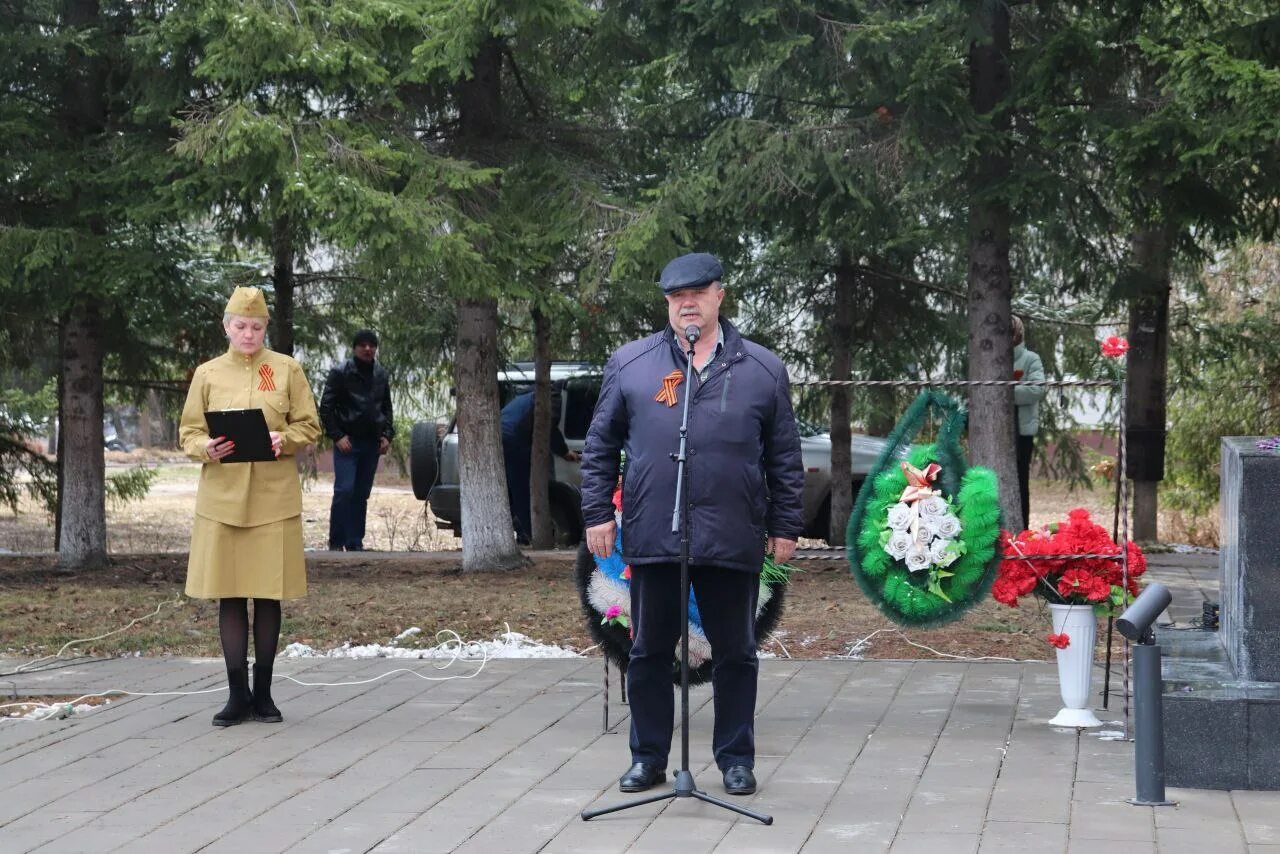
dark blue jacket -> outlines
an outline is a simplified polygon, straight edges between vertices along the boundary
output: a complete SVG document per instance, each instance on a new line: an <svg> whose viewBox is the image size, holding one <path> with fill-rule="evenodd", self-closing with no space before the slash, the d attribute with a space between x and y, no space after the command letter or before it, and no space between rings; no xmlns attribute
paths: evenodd
<svg viewBox="0 0 1280 854"><path fill-rule="evenodd" d="M801 448L789 394L789 379L784 365L772 352L743 338L731 324L721 318L725 346L704 382L694 376L689 418L687 483L691 505L690 563L709 564L756 572L761 569L767 535L797 540L803 529ZM623 346L609 359L583 452L581 493L584 524L589 527L612 519L614 510L611 500L619 470L619 450L626 452L622 502L627 562L637 564L679 561L680 537L670 532L677 471L671 455L677 451L686 384L676 387L677 404L671 407L655 399L665 376L686 364L669 326L661 332Z"/></svg>
<svg viewBox="0 0 1280 854"><path fill-rule="evenodd" d="M519 451L527 457L531 455L533 436L534 392L530 391L516 396L503 407L500 414L503 448ZM568 453L569 449L562 433L555 421L557 416L553 412L552 419L550 445L553 454L562 457Z"/></svg>

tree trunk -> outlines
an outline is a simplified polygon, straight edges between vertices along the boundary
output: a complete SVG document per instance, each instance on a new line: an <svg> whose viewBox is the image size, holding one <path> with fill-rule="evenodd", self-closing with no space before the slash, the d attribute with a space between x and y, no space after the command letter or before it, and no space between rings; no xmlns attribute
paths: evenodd
<svg viewBox="0 0 1280 854"><path fill-rule="evenodd" d="M850 407L851 389L847 386L833 386L831 396L830 434L831 438L831 493L828 542L833 547L844 547L846 528L853 506ZM834 316L831 327L832 380L846 380L851 377L852 353L854 289L858 281L848 249L841 248L838 266L835 271Z"/></svg>
<svg viewBox="0 0 1280 854"><path fill-rule="evenodd" d="M526 563L515 543L501 443L500 411L497 378L499 368L497 354L497 300L492 298L459 300L455 382L458 390L458 447L463 563L463 571L504 570L522 567Z"/></svg>
<svg viewBox="0 0 1280 854"><path fill-rule="evenodd" d="M60 350L57 367L56 388L56 398L58 402L58 412L53 418L54 433L52 440L56 464L56 489L54 515L54 551L60 553L64 498L65 462L65 440L61 419L61 410L65 385L66 367L61 352L61 343L65 337L66 322L68 318L64 315L58 319L57 331Z"/></svg>
<svg viewBox="0 0 1280 854"><path fill-rule="evenodd" d="M95 297L76 295L63 319L60 338L59 433L59 491L55 541L62 569L101 567L106 563L105 472L103 449L103 370L104 348L101 308ZM64 0L61 8L66 34L84 37L67 39L62 92L64 131L69 139L82 141L86 147L105 130L107 112L105 57L92 42L102 20L98 0ZM107 232L101 221L83 215L82 195L92 191L76 184L67 200L66 223L85 224L94 235L101 237ZM86 271L68 271L73 279Z"/></svg>
<svg viewBox="0 0 1280 854"><path fill-rule="evenodd" d="M158 407L157 395L155 389L148 389L142 403L139 408L139 428L138 443L142 448L151 449L154 443L152 428L152 420Z"/></svg>
<svg viewBox="0 0 1280 854"><path fill-rule="evenodd" d="M527 564L515 543L501 442L500 411L496 376L499 369L497 298L469 296L459 299L456 380L458 390L459 468L461 495L463 571L515 569ZM492 36L481 44L472 62L472 75L458 83L459 133L463 145L475 162L493 164L502 115L501 82L502 41ZM470 201L478 207L493 203L483 194ZM483 256L486 247L476 246Z"/></svg>
<svg viewBox="0 0 1280 854"><path fill-rule="evenodd" d="M530 486L531 516L531 547L542 549L552 548L554 544L549 488L553 473L553 463L550 450L550 437L553 423L557 422L559 414L552 410L550 371L551 353L551 322L549 316L535 307L531 312L534 328L535 390Z"/></svg>
<svg viewBox="0 0 1280 854"><path fill-rule="evenodd" d="M289 356L294 354L295 338L294 333L295 255L294 238L288 215L281 214L274 219L272 226L274 309L270 322L271 340L271 349Z"/></svg>
<svg viewBox="0 0 1280 854"><path fill-rule="evenodd" d="M481 162L492 161L493 152L477 150L491 142L501 126L503 104L501 96L502 39L491 36L480 45L472 64L472 76L461 81L458 88L460 111L459 119L461 136L468 139L473 157Z"/></svg>
<svg viewBox="0 0 1280 854"><path fill-rule="evenodd" d="M1131 241L1132 260L1141 282L1141 291L1130 300L1128 339L1130 346L1127 358L1127 454L1125 475L1133 481L1133 540L1143 542L1156 542L1158 535L1158 513L1157 484L1163 479L1166 421L1168 318L1171 284L1171 236L1166 228L1155 226L1136 233Z"/></svg>
<svg viewBox="0 0 1280 854"><path fill-rule="evenodd" d="M61 453L59 457L61 509L58 531L59 567L69 569L102 567L106 563L105 474L103 444L103 330L99 304L91 298L81 296L67 315L63 329L62 345L63 383L59 404Z"/></svg>
<svg viewBox="0 0 1280 854"><path fill-rule="evenodd" d="M1008 57L1010 47L1009 10L1005 3L981 3L975 23L983 36L970 45L970 100L977 115L990 116L998 137L987 141L971 170L969 226L968 310L968 379L1011 381L1013 373L1011 328L1010 209L1001 193L1010 169L1006 139L1008 120L1005 104L1011 85ZM998 478L1004 527L1015 531L1024 527L1019 497L1015 450L1015 411L1011 386L977 386L971 388L969 427L970 454L973 462L993 469Z"/></svg>

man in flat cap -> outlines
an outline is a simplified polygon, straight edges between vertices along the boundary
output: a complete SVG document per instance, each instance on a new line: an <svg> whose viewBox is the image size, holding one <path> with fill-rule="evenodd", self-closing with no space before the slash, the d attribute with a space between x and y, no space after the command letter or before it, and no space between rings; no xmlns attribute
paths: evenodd
<svg viewBox="0 0 1280 854"><path fill-rule="evenodd" d="M363 551L368 501L380 458L389 450L394 434L393 411L388 377L384 368L375 361L379 342L375 332L363 328L355 333L352 342L352 357L329 371L322 395L319 413L326 433L334 443L334 490L330 513L329 546L330 551Z"/></svg>
<svg viewBox="0 0 1280 854"><path fill-rule="evenodd" d="M802 529L803 469L786 368L774 353L746 339L718 312L725 295L720 262L708 253L692 253L672 260L659 279L668 307L669 324L659 332L619 348L607 363L582 458L582 508L588 547L595 556L607 558L615 547L614 494L621 452L625 452L622 504L625 521L625 557L630 566L631 624L634 634L628 669L632 765L619 781L622 792L641 792L664 780L673 728L672 660L680 635L680 535L670 532L677 471L672 455L678 448L684 396L689 393L687 471L690 579L705 633L712 647L715 722L712 747L728 794L754 793L754 718L758 667L755 632L759 576L766 551L780 564L790 559ZM693 356L692 388L683 387L691 338Z"/></svg>

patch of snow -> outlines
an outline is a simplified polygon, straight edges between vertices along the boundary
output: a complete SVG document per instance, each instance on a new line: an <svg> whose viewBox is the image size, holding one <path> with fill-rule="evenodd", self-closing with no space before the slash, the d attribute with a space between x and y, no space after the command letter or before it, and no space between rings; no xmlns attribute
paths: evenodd
<svg viewBox="0 0 1280 854"><path fill-rule="evenodd" d="M411 627L404 630L393 639L393 642L401 641L419 634L423 631L418 627Z"/></svg>
<svg viewBox="0 0 1280 854"><path fill-rule="evenodd" d="M582 656L576 650L536 641L521 633L508 631L492 641L447 641L428 648L406 648L378 643L357 645L348 642L339 647L325 651L319 651L306 644L296 642L287 645L284 652L286 657L295 658L318 657L356 659L383 658L410 659L523 659L546 658L577 658Z"/></svg>
<svg viewBox="0 0 1280 854"><path fill-rule="evenodd" d="M1107 730L1090 733L1096 736L1101 740L1108 741L1122 741L1126 739L1123 731Z"/></svg>
<svg viewBox="0 0 1280 854"><path fill-rule="evenodd" d="M1179 554L1218 554L1220 550L1216 548L1176 543L1166 544L1171 552Z"/></svg>
<svg viewBox="0 0 1280 854"><path fill-rule="evenodd" d="M93 704L83 703L74 705L67 703L56 703L43 705L24 714L0 719L41 721L46 720L57 720L87 715L111 702L110 700L106 700L101 704Z"/></svg>

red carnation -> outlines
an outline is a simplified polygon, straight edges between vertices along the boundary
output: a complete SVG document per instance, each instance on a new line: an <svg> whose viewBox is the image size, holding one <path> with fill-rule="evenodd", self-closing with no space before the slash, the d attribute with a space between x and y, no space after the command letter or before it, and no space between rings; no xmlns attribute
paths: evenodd
<svg viewBox="0 0 1280 854"><path fill-rule="evenodd" d="M1064 572L1057 585L1057 589L1060 595L1065 598L1070 597L1078 593L1083 594L1085 588L1093 578L1087 571L1079 569L1072 569Z"/></svg>
<svg viewBox="0 0 1280 854"><path fill-rule="evenodd" d="M1097 576L1091 576L1082 589L1086 598L1091 602L1101 602L1107 600L1111 594L1111 585L1104 579Z"/></svg>
<svg viewBox="0 0 1280 854"><path fill-rule="evenodd" d="M1110 599L1115 588L1122 587L1132 596L1138 593L1137 577L1146 571L1146 559L1137 545L1131 542L1124 543L1128 573L1126 585L1125 568L1117 558L1122 553L1106 529L1092 520L1087 510L1075 507L1068 514L1066 520L1039 530L1026 530L1016 535L1003 531L1002 553L992 597L1004 604L1016 606L1020 597L1033 594L1054 603L1090 605L1105 609L1112 606ZM1051 559L1050 555L1077 556L1073 558ZM1084 558L1083 555L1100 555L1096 558Z"/></svg>
<svg viewBox="0 0 1280 854"><path fill-rule="evenodd" d="M1109 358L1118 358L1125 355L1129 348L1129 344L1125 338L1118 336L1111 336L1101 342L1100 346L1102 354Z"/></svg>
<svg viewBox="0 0 1280 854"><path fill-rule="evenodd" d="M1018 596L1013 584L1006 578L1002 577L998 577L993 584L991 592L993 597L996 601L1011 607L1016 607L1018 603Z"/></svg>
<svg viewBox="0 0 1280 854"><path fill-rule="evenodd" d="M1059 649L1066 649L1070 644L1070 638L1068 634L1064 633L1058 634L1050 633L1046 635L1046 641L1053 646Z"/></svg>

